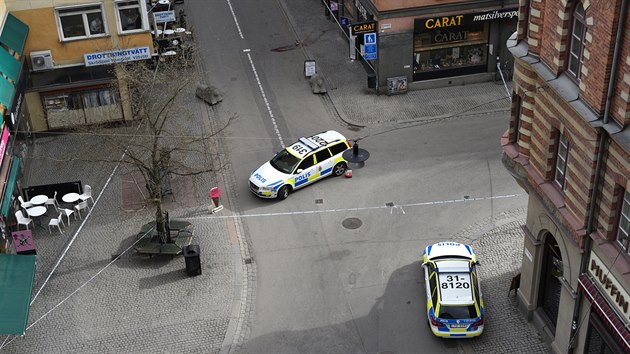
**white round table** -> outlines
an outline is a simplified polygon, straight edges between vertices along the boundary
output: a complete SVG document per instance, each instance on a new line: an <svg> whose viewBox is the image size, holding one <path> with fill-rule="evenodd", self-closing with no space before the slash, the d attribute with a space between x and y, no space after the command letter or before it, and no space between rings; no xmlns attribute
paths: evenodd
<svg viewBox="0 0 630 354"><path fill-rule="evenodd" d="M182 33L186 31L186 29L184 28L175 28L174 32L175 31L177 33Z"/></svg>
<svg viewBox="0 0 630 354"><path fill-rule="evenodd" d="M167 29L162 32L166 35L171 35L175 33L175 31L171 29Z"/></svg>
<svg viewBox="0 0 630 354"><path fill-rule="evenodd" d="M46 213L47 210L46 207L42 206L36 206L34 207L33 207L26 209L27 214L30 216L37 217L42 215Z"/></svg>
<svg viewBox="0 0 630 354"><path fill-rule="evenodd" d="M48 196L44 195L37 195L33 197L28 201L34 205L41 205L43 204L49 199Z"/></svg>
<svg viewBox="0 0 630 354"><path fill-rule="evenodd" d="M62 197L62 201L66 202L67 203L73 203L79 200L80 199L80 195L77 193L67 193Z"/></svg>
<svg viewBox="0 0 630 354"><path fill-rule="evenodd" d="M166 5L170 4L170 0L160 0L157 2L161 5Z"/></svg>

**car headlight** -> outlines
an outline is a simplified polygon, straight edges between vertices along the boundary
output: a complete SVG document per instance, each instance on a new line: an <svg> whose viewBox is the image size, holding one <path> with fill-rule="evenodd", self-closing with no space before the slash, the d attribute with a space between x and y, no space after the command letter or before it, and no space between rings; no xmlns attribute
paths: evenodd
<svg viewBox="0 0 630 354"><path fill-rule="evenodd" d="M259 188L263 191L273 191L273 187L269 187L263 186Z"/></svg>

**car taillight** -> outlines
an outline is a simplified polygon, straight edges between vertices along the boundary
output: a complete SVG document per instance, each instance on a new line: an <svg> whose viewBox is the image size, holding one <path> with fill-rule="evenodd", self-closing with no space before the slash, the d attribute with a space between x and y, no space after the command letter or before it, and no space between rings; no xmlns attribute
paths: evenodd
<svg viewBox="0 0 630 354"><path fill-rule="evenodd" d="M444 327L446 326L442 323L433 318L430 318L430 321L433 326L440 327Z"/></svg>
<svg viewBox="0 0 630 354"><path fill-rule="evenodd" d="M480 319L472 324L473 328L474 327L482 326L483 324L483 318L480 318Z"/></svg>

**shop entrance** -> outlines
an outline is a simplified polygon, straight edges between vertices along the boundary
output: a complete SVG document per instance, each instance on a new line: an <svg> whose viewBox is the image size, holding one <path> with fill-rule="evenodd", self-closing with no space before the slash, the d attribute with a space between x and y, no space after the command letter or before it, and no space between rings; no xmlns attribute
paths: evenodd
<svg viewBox="0 0 630 354"><path fill-rule="evenodd" d="M562 256L557 242L552 234L547 232L544 237L544 247L539 290L538 306L542 311L543 317L549 326L552 333L555 333L559 309L562 284L559 278L563 276L563 267Z"/></svg>

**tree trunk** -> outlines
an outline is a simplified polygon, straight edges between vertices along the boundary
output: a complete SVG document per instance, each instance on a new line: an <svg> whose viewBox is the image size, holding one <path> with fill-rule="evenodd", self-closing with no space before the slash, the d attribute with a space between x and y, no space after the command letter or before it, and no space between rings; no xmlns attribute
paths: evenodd
<svg viewBox="0 0 630 354"><path fill-rule="evenodd" d="M163 211L161 201L156 201L155 204L156 209L155 218L156 224L156 228L160 243L170 243L170 235L167 235L166 232L165 220Z"/></svg>

